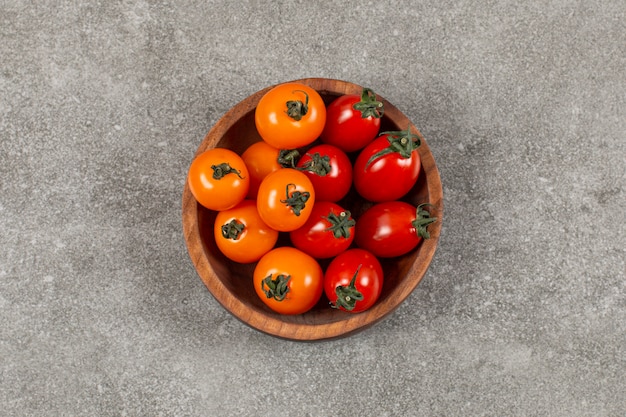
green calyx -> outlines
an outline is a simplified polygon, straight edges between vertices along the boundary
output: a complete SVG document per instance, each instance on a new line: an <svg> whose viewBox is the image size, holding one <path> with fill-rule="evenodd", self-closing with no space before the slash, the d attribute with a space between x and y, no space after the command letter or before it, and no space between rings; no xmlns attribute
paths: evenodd
<svg viewBox="0 0 626 417"><path fill-rule="evenodd" d="M222 235L225 239L238 240L241 234L245 228L245 225L235 219L234 219L229 222L221 226L221 231Z"/></svg>
<svg viewBox="0 0 626 417"><path fill-rule="evenodd" d="M270 274L261 281L261 288L265 294L268 299L272 298L277 301L283 301L288 293L290 289L288 285L291 276L282 274L277 275L275 279L272 279L272 275Z"/></svg>
<svg viewBox="0 0 626 417"><path fill-rule="evenodd" d="M358 291L355 286L356 279L362 265L359 265L348 286L338 286L334 289L337 296L337 299L334 305L331 304L332 307L337 309L342 308L348 311L352 311L355 307L357 301L361 301L364 298L361 292Z"/></svg>
<svg viewBox="0 0 626 417"><path fill-rule="evenodd" d="M350 238L350 231L356 224L355 220L351 218L351 213L346 210L337 215L331 211L328 216L322 217L326 220L332 225L325 229L325 231L331 231L335 239L346 238Z"/></svg>
<svg viewBox="0 0 626 417"><path fill-rule="evenodd" d="M298 100L290 100L286 102L287 110L287 115L291 118L299 122L303 116L307 114L308 110L308 106L309 98L308 94L302 90L295 90L291 93L300 92L305 95L305 102Z"/></svg>
<svg viewBox="0 0 626 417"><path fill-rule="evenodd" d="M229 174L234 174L243 179L240 171L236 169L231 167L228 163L224 162L217 165L210 165L213 170L213 178L218 180Z"/></svg>
<svg viewBox="0 0 626 417"><path fill-rule="evenodd" d="M295 184L291 183L286 185L286 200L279 200L288 206L293 212L297 216L299 216L301 212L305 207L307 202L310 197L310 192L306 191L302 192L296 190L290 193L290 187L298 188Z"/></svg>
<svg viewBox="0 0 626 417"><path fill-rule="evenodd" d="M375 118L381 118L384 113L384 104L381 102L376 100L376 95L371 89L367 88L363 88L361 96L361 100L353 105L353 109L361 112L361 117L364 118L372 117Z"/></svg>
<svg viewBox="0 0 626 417"><path fill-rule="evenodd" d="M405 131L390 131L381 133L381 137L385 135L390 145L370 157L366 165L366 168L382 156L392 153L398 153L401 157L406 159L411 158L412 152L421 146L421 141L419 136L414 134L410 131L410 124Z"/></svg>
<svg viewBox="0 0 626 417"><path fill-rule="evenodd" d="M428 203L423 203L418 206L416 212L416 219L410 223L415 227L418 236L424 239L429 239L430 235L427 229L428 225L435 222L438 219L435 217L431 217L430 212L423 208L426 206L433 206Z"/></svg>
<svg viewBox="0 0 626 417"><path fill-rule="evenodd" d="M300 152L295 149L292 150L284 149L279 151L279 155L277 159L278 164L286 168L295 168L297 163L300 156Z"/></svg>
<svg viewBox="0 0 626 417"><path fill-rule="evenodd" d="M327 154L323 156L316 152L317 153L311 154L307 154L311 159L305 163L298 169L302 171L308 171L320 176L324 176L328 175L332 171L332 167L330 163L330 158Z"/></svg>

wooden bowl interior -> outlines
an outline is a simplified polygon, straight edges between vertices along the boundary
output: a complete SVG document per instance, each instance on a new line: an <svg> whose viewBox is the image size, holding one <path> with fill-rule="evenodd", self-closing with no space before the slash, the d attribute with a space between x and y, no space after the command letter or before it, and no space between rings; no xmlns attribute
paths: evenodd
<svg viewBox="0 0 626 417"><path fill-rule="evenodd" d="M424 241L417 249L402 257L381 260L384 269L385 279L381 296L376 305L366 312L355 314L340 311L330 308L325 297L310 311L301 315L291 316L276 314L263 304L254 291L251 279L255 264L240 264L229 260L218 250L213 235L213 224L217 213L198 205L186 186L183 195L183 220L187 245L192 259L201 278L218 301L238 318L257 329L276 336L300 340L312 340L343 336L373 324L394 310L412 292L424 275L434 253L439 236L441 220L430 226L431 239ZM243 101L225 115L211 130L197 150L197 154L214 147L228 148L240 154L251 144L261 140L254 123L254 113L258 100L269 88L258 92ZM428 202L434 205L437 217L441 218L442 206L441 182L428 146L422 138L422 145L419 150L422 161L422 170L417 184L403 200L415 205ZM324 79L297 80L309 85L318 91L327 104L342 94L360 93L362 87L341 81ZM381 131L406 130L409 120L391 104L382 98L386 110L381 123ZM352 190L339 204L351 211L356 219L370 204ZM278 246L290 244L288 234L281 233ZM421 137L419 131L411 124L412 131ZM323 268L328 264L327 260L320 262ZM350 154L353 161L357 154Z"/></svg>

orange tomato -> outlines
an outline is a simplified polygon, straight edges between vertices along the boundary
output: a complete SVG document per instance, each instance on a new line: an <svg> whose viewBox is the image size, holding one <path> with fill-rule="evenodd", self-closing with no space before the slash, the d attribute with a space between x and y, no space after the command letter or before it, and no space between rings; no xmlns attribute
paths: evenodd
<svg viewBox="0 0 626 417"><path fill-rule="evenodd" d="M257 208L262 219L267 225L276 230L286 232L294 230L304 225L310 216L315 202L315 191L311 182L305 174L293 168L284 168L268 174L260 185L257 197Z"/></svg>
<svg viewBox="0 0 626 417"><path fill-rule="evenodd" d="M255 111L255 122L258 133L267 143L278 149L295 149L310 144L318 138L323 130L326 120L326 107L319 93L310 87L299 83L284 83L276 86L268 91L260 100Z"/></svg>
<svg viewBox="0 0 626 417"><path fill-rule="evenodd" d="M253 283L255 291L262 301L275 312L288 315L301 314L311 309L320 300L323 290L323 270L315 259L301 251L292 247L284 246L272 250L261 258L255 268L253 275Z"/></svg>
<svg viewBox="0 0 626 417"><path fill-rule="evenodd" d="M247 198L252 199L256 199L259 186L262 180L270 173L282 168L278 160L280 155L280 150L270 145L264 141L260 141L252 144L245 150L241 156L248 169L250 176L250 186L247 194Z"/></svg>
<svg viewBox="0 0 626 417"><path fill-rule="evenodd" d="M241 202L245 197L249 188L249 174L246 166L241 157L234 152L224 148L214 148L206 151L197 156L191 164L188 174L188 183L191 192L199 203L208 209L220 211L232 208Z"/></svg>
<svg viewBox="0 0 626 417"><path fill-rule="evenodd" d="M245 200L238 205L231 209L219 212L216 217L214 227L214 235L217 246L224 255L235 262L244 263L249 263L257 261L266 253L274 247L278 238L278 232L265 224L258 213L255 201Z"/></svg>

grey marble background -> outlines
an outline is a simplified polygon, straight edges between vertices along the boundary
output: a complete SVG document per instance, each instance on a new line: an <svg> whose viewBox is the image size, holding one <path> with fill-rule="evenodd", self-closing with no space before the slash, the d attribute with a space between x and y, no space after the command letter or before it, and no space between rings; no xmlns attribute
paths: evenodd
<svg viewBox="0 0 626 417"><path fill-rule="evenodd" d="M0 411L7 416L626 416L625 166L626 162L626 7L624 1L260 1L3 1L0 11ZM246 327L221 308L198 278L185 250L180 216L183 182L194 151L212 125L235 103L268 85L304 77L338 78L370 87L396 105L422 131L435 156L444 185L445 217L438 253L421 285L393 315L370 329L346 339L319 343L300 343L276 339Z"/></svg>

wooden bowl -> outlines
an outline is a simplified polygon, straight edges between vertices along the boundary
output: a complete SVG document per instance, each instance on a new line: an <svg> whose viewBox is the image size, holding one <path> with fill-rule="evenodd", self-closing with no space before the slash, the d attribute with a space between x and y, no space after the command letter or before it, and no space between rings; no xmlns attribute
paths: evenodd
<svg viewBox="0 0 626 417"><path fill-rule="evenodd" d="M421 137L421 145L418 149L421 157L422 171L415 187L403 200L416 205L427 202L433 205L431 213L439 219L428 227L431 238L423 241L417 249L401 257L390 259L381 259L385 275L382 293L375 306L362 313L350 313L331 308L324 295L314 308L305 314L292 316L281 315L272 311L257 297L252 284L252 274L255 264L244 265L230 261L219 252L213 236L213 223L217 212L206 209L196 202L186 182L182 198L182 216L184 235L190 257L200 277L208 289L221 305L239 319L252 327L268 334L287 339L309 341L342 337L373 325L395 310L412 292L423 277L435 253L441 231L443 208L442 187L437 167L427 144L421 134L399 110L383 98L378 96L385 106L385 112L381 122L381 131L405 131L409 123L413 133ZM210 148L223 147L231 149L240 154L251 144L261 139L256 130L254 119L254 111L260 99L273 85L249 96L227 112L208 133L197 149L196 155ZM318 91L327 104L342 94L360 94L363 87L348 82L330 79L310 78L295 81L308 85ZM341 204L352 212L356 219L370 204L351 192ZM277 245L289 244L289 239L282 236ZM328 262L321 262L323 269Z"/></svg>

